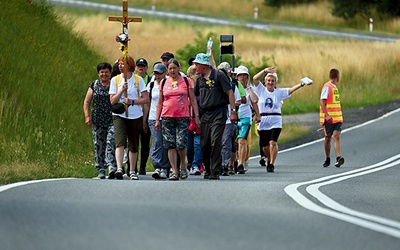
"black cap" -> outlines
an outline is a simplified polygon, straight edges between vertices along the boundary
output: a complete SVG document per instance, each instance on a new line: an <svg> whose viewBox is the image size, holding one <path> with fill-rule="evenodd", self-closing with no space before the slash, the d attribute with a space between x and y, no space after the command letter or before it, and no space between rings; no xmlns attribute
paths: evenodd
<svg viewBox="0 0 400 250"><path fill-rule="evenodd" d="M169 52L164 52L160 58L164 59L168 59L168 60L172 58L174 58L174 54L173 54Z"/></svg>
<svg viewBox="0 0 400 250"><path fill-rule="evenodd" d="M148 62L145 60L147 59L141 58L136 61L136 66L140 66L140 65L148 67Z"/></svg>
<svg viewBox="0 0 400 250"><path fill-rule="evenodd" d="M192 65L194 60L195 60L195 56L191 57L188 61L188 65L191 66Z"/></svg>

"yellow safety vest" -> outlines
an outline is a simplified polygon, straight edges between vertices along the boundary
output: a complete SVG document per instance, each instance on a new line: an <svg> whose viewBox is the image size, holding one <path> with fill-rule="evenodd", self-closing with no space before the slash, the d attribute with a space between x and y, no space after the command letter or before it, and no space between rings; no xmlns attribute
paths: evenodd
<svg viewBox="0 0 400 250"><path fill-rule="evenodd" d="M326 101L326 108L328 113L332 118L332 123L336 123L343 122L342 112L341 107L340 100L340 96L338 88L330 83L331 82L326 82L328 83L325 83L323 88L328 87L329 87L329 91L328 98ZM323 125L325 121L325 115L320 105L320 124Z"/></svg>

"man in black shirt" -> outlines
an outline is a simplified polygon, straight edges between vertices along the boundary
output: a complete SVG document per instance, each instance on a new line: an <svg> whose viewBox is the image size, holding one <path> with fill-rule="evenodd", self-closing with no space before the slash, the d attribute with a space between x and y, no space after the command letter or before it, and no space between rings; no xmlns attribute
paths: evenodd
<svg viewBox="0 0 400 250"><path fill-rule="evenodd" d="M235 103L234 96L229 79L222 71L212 68L209 57L203 53L198 53L193 62L196 67L196 71L199 75L196 81L195 88L195 95L200 97L199 109L201 124L201 144L203 152L203 162L205 167L206 173L204 177L206 179L218 180L222 169L222 159L221 155L222 143L222 138L228 113L227 106L228 103L231 110L230 118L233 123L237 120L237 115L235 109Z"/></svg>

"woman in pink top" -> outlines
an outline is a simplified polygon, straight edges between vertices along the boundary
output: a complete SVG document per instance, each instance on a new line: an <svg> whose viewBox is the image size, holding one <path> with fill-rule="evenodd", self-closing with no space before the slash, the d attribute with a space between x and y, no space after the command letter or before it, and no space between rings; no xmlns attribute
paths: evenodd
<svg viewBox="0 0 400 250"><path fill-rule="evenodd" d="M196 118L196 125L200 127L199 113L196 99L194 95L193 86L191 79L180 75L180 65L178 61L172 58L168 62L167 67L169 78L161 82L159 100L157 105L155 129L160 130L160 117L162 124L163 146L168 149L168 156L173 172L170 176L169 180L179 180L177 161L177 150L180 158L180 178L185 180L188 176L185 160L187 143L188 138L187 131L190 119L189 108L189 99L194 110Z"/></svg>

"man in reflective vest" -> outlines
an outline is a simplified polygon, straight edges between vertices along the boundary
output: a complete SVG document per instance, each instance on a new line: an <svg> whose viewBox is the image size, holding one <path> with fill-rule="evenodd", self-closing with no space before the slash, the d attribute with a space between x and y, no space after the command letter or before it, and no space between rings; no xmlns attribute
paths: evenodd
<svg viewBox="0 0 400 250"><path fill-rule="evenodd" d="M325 137L324 146L326 157L323 167L328 167L330 164L330 156L331 142L332 136L334 141L334 148L336 155L336 161L335 166L339 167L344 163L344 159L340 153L340 137L343 120L340 101L340 96L339 91L336 85L339 81L340 77L340 73L338 69L334 68L330 70L329 75L330 80L324 84L321 92L320 103L320 123L324 129L324 133Z"/></svg>

